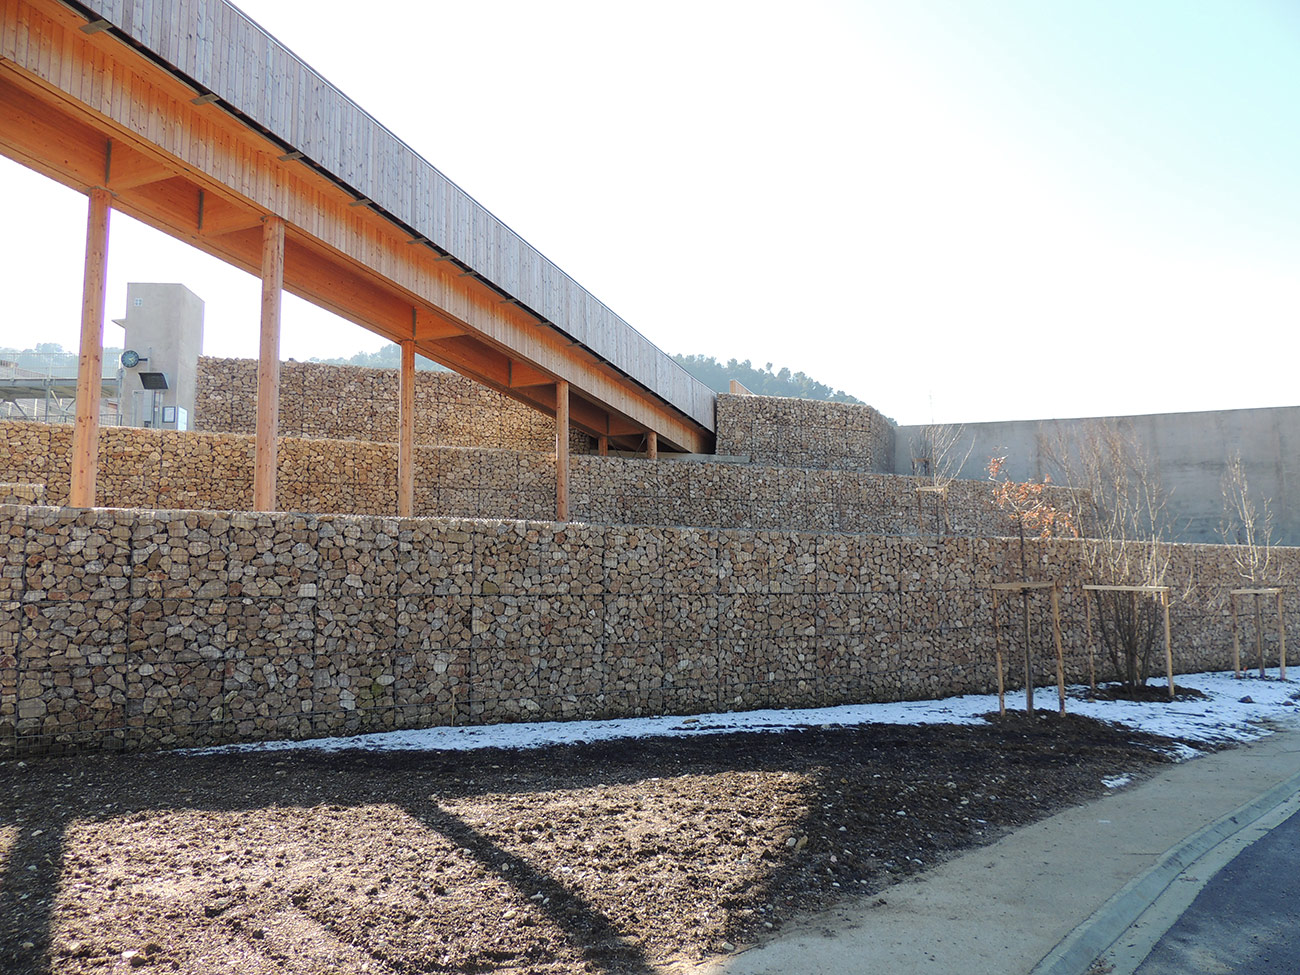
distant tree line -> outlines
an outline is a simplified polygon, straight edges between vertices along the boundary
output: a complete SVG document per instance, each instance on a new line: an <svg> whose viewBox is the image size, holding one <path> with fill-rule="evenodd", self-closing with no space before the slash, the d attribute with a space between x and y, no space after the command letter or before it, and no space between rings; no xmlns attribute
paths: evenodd
<svg viewBox="0 0 1300 975"><path fill-rule="evenodd" d="M314 357L307 361L315 363L373 368L393 369L400 368L400 347L395 344L387 344L374 353L359 352L350 357L319 358ZM415 358L415 366L417 370L446 372L451 370L418 354Z"/></svg>
<svg viewBox="0 0 1300 975"><path fill-rule="evenodd" d="M79 355L76 350L65 350L60 343L47 342L37 344L32 348L19 349L15 347L0 346L0 361L13 364L22 369L35 372L44 372L51 363L51 357ZM103 351L103 362L107 364L117 364L123 349L115 346L106 346Z"/></svg>
<svg viewBox="0 0 1300 975"><path fill-rule="evenodd" d="M858 404L862 401L846 393L823 384L800 372L793 373L785 366L775 373L771 362L760 368L755 368L749 359L739 363L734 357L723 364L711 356L679 355L671 357L704 384L719 392L728 392L731 379L737 380L754 394L772 396L790 397Z"/></svg>
<svg viewBox="0 0 1300 975"><path fill-rule="evenodd" d="M748 359L740 363L734 358L723 364L712 357L690 355L674 355L673 359L715 391L727 392L731 378L738 380L754 394L814 399L856 404L862 401L844 392L818 382L802 372L794 372L784 367L774 373L772 362L756 369ZM350 357L314 358L308 361L326 364L356 366L372 368L399 368L401 351L397 345L386 345L374 353L359 352ZM417 355L415 368L433 371L446 371L444 367Z"/></svg>
<svg viewBox="0 0 1300 975"><path fill-rule="evenodd" d="M749 359L739 362L733 358L722 364L711 356L673 355L673 359L706 385L718 392L728 392L731 379L737 379L754 394L801 398L858 404L862 401L844 392L818 382L802 372L793 372L785 366L775 373L771 362L760 368L754 367ZM321 364L393 369L400 368L400 346L387 343L376 352L359 352L349 357L312 358L307 361ZM38 343L34 348L22 349L0 347L0 359L17 363L20 367L34 369L43 368L49 355L73 354L57 343ZM444 366L416 354L416 370L435 371L449 371ZM121 353L122 349L105 347L104 362L115 362Z"/></svg>

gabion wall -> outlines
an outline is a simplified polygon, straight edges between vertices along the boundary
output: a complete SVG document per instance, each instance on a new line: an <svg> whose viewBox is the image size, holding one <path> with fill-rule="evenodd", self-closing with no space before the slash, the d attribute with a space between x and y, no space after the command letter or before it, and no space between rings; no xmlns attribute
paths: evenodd
<svg viewBox="0 0 1300 975"><path fill-rule="evenodd" d="M893 423L870 406L792 398L722 394L717 397L716 426L716 453L723 455L744 455L755 463L822 469L840 469L888 473L894 470L895 433Z"/></svg>
<svg viewBox="0 0 1300 975"><path fill-rule="evenodd" d="M943 519L946 533L970 536L1004 535L1014 531L1013 523L991 503L991 485L982 481L953 481L944 506L916 490L923 480L886 474L749 464L574 456L570 468L570 515L575 521L898 534L934 533ZM252 436L101 427L97 501L101 506L176 509L246 510L251 507L254 442ZM421 515L531 519L555 516L555 453L425 446L417 448L415 511ZM279 439L278 508L315 513L396 514L396 445L353 440ZM68 498L72 428L68 425L8 421L0 425L0 481L43 485L46 504L63 504ZM1066 490L1052 487L1048 493L1065 506Z"/></svg>
<svg viewBox="0 0 1300 975"><path fill-rule="evenodd" d="M924 539L862 535L351 516L48 508L0 505L0 748L10 753L74 747L130 748L263 740L473 722L606 717L881 701L989 690L995 686L990 585L1020 576L1019 543L1009 539ZM1179 546L1173 552L1175 654L1181 672L1228 667L1231 635L1225 592L1239 582L1221 546ZM1077 543L1029 543L1031 576L1063 582L1064 637L1071 679L1087 675ZM1034 598L1037 680L1050 684L1054 670L1045 598ZM1010 675L1019 674L1010 616L1003 624ZM1282 551L1279 564L1295 578L1300 550ZM1287 628L1300 633L1292 595Z"/></svg>
<svg viewBox="0 0 1300 975"><path fill-rule="evenodd" d="M393 369L375 369L314 363L282 362L278 430L282 437L344 439L390 443L397 441L398 371ZM415 384L415 439L417 443L536 451L555 451L554 419L456 373L418 371ZM201 357L198 363L194 429L211 432L254 433L256 424L257 361L252 359ZM571 432L571 450L591 453L593 440L576 430Z"/></svg>
<svg viewBox="0 0 1300 975"><path fill-rule="evenodd" d="M754 463L776 466L867 471L889 473L894 470L894 424L869 406L792 398L719 394L716 415L716 454L747 457ZM395 442L397 438L398 371L286 361L281 366L279 434L290 437ZM421 444L535 451L554 451L554 420L456 373L422 372L416 374L416 442ZM199 361L195 429L211 432L252 433L256 427L256 360L202 357ZM570 447L581 454L594 452L591 438L574 430Z"/></svg>

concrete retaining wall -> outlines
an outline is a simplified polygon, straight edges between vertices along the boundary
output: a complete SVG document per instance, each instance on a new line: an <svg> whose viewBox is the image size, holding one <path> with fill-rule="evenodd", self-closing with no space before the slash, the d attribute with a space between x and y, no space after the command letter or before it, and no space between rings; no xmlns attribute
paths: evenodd
<svg viewBox="0 0 1300 975"><path fill-rule="evenodd" d="M1121 417L1114 418L1131 429L1138 440L1147 448L1169 495L1168 521L1179 541L1216 542L1223 509L1220 483L1228 457L1241 455L1253 493L1272 500L1276 517L1274 538L1280 545L1300 545L1300 406ZM1008 475L1019 480L1059 477L1045 455L1046 449L1064 439L1077 438L1090 419L1057 419L965 424L963 445L976 438L962 477L981 478L989 457L1006 455ZM911 441L921 427L898 427L894 470L910 474Z"/></svg>
<svg viewBox="0 0 1300 975"><path fill-rule="evenodd" d="M1005 539L927 540L858 535L349 516L0 507L0 749L19 752L41 748L193 745L460 723L700 712L723 708L814 706L989 690L994 684L990 583L1019 576L1017 542ZM1227 667L1231 631L1222 593L1236 581L1222 548L1185 545L1176 549L1172 583L1195 588L1175 605L1174 637L1181 670ZM1031 543L1034 576L1060 580L1070 675L1077 680L1087 671L1073 543ZM1051 681L1050 631L1043 630L1040 680ZM1300 550L1281 557L1289 572L1300 568ZM1038 624L1047 619L1044 600L1034 608ZM1292 598L1288 627L1300 633Z"/></svg>

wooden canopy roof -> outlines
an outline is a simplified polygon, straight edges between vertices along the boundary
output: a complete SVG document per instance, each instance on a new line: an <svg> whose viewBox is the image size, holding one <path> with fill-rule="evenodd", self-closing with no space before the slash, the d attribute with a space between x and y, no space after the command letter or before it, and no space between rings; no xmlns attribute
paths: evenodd
<svg viewBox="0 0 1300 975"><path fill-rule="evenodd" d="M572 424L633 449L653 432L663 447L696 452L712 450L715 396L712 392L257 25L224 0L0 0L0 151L82 192L99 186L111 192L113 207L253 273L259 273L262 220L271 215L285 220L284 288L394 341L414 340L417 352L553 415L558 381L570 383Z"/></svg>

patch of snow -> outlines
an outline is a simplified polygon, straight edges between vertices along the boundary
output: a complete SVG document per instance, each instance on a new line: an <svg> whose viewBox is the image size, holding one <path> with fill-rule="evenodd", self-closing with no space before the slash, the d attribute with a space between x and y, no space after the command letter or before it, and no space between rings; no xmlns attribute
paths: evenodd
<svg viewBox="0 0 1300 975"><path fill-rule="evenodd" d="M521 749L588 742L656 737L685 737L742 732L784 732L816 727L838 727L868 724L976 724L998 707L996 694L964 696L932 701L850 705L815 709L785 709L591 721L549 722L447 727L306 740L240 744L188 750L192 753L287 750L292 749L394 751L455 751L488 748ZM1207 695L1205 700L1153 703L1085 700L1086 687L1068 688L1067 711L1186 741L1219 744L1252 741L1270 734L1274 726L1300 727L1300 702L1292 698L1297 684L1278 680L1276 668L1263 679L1253 675L1237 680L1230 671L1177 676L1176 686L1196 689ZM1177 761L1199 754L1195 747L1179 744L1169 751ZM1020 696L1007 694L1007 711L1015 711ZM1055 695L1047 688L1047 697L1055 709Z"/></svg>
<svg viewBox="0 0 1300 975"><path fill-rule="evenodd" d="M1113 790L1121 788L1131 783L1132 777L1128 774L1104 777L1100 780L1105 788Z"/></svg>

